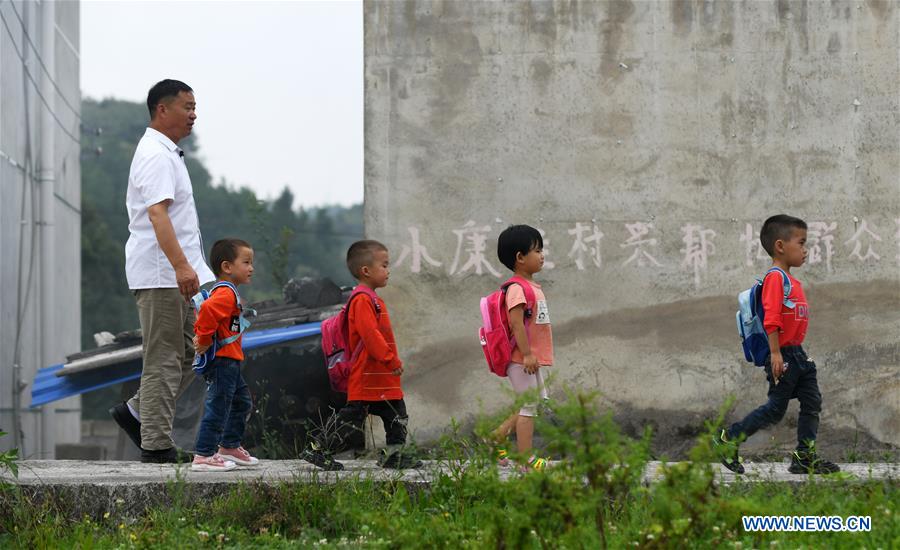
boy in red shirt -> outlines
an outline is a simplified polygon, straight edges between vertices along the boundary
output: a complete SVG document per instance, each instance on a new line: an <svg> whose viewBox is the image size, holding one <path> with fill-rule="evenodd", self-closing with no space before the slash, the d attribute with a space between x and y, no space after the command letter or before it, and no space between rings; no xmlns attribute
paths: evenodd
<svg viewBox="0 0 900 550"><path fill-rule="evenodd" d="M821 402L815 363L808 358L802 346L809 322L809 308L801 283L790 275L790 268L802 266L806 258L807 225L802 219L785 215L776 215L765 221L760 234L761 245L773 259L773 269L766 274L762 288L763 324L769 340L770 357L765 367L768 383L768 401L722 432L713 442L723 454L722 463L730 470L741 475L745 471L738 454L738 443L761 429L779 422L784 416L790 399L797 398L801 404L797 428L798 446L792 454L789 472L797 474L838 472L839 466L818 456L815 447ZM790 292L786 298L783 273L789 278Z"/></svg>
<svg viewBox="0 0 900 550"><path fill-rule="evenodd" d="M381 451L379 463L382 467L400 469L421 467L422 463L403 449L406 442L408 419L400 378L404 370L397 353L395 340L386 306L382 299L375 294L376 289L386 287L390 275L388 248L381 243L373 240L362 240L352 244L347 253L347 266L351 273L367 291L355 295L348 306L349 336L348 349L356 349L362 342L362 350L351 367L346 405L337 413L335 433L311 437L309 448L302 454L302 458L324 469L339 470L344 467L331 457L331 451L346 448L346 440L355 432L362 431L365 419L370 413L380 417L384 425L387 448Z"/></svg>
<svg viewBox="0 0 900 550"><path fill-rule="evenodd" d="M218 282L231 283L231 288L224 285L214 289L199 309L195 323L194 347L198 356L207 351L216 339L220 344L204 376L207 384L207 395L204 412L197 435L196 452L191 467L192 471L229 471L238 465L252 466L260 462L241 446L247 416L253 406L251 396L240 370L243 359L241 328L242 308L236 286L250 283L253 272L253 250L247 242L237 239L222 239L213 244L210 255L211 265Z"/></svg>

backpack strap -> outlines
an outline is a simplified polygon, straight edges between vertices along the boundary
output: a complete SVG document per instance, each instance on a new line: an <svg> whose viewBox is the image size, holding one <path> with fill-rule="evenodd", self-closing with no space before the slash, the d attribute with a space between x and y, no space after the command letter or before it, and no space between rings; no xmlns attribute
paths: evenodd
<svg viewBox="0 0 900 550"><path fill-rule="evenodd" d="M373 289L361 284L354 288L345 306L346 315L344 317L345 326L342 329L346 331L345 338L348 346L349 344L349 307L355 297L362 295L367 295L370 299L375 310L376 318L381 316L381 307L377 299L377 294ZM350 358L351 364L356 362L358 357L364 348L364 343L361 338L356 347L353 351Z"/></svg>
<svg viewBox="0 0 900 550"><path fill-rule="evenodd" d="M240 298L239 292L234 284L228 281L218 281L211 287L209 291L210 296L215 290L219 288L226 287L230 289L234 293L236 301L238 308L242 308Z"/></svg>
<svg viewBox="0 0 900 550"><path fill-rule="evenodd" d="M211 296L213 292L219 288L226 287L230 289L234 294L237 307L239 310L239 328L238 333L217 341L217 345L221 347L235 342L250 325L249 321L245 320L244 315L244 309L242 305L239 293L236 287L233 283L226 281L218 281L209 291L209 295ZM252 308L250 311L256 312Z"/></svg>
<svg viewBox="0 0 900 550"><path fill-rule="evenodd" d="M796 304L788 298L792 290L792 284L788 275L785 271L778 267L771 267L766 273L766 278L770 273L776 272L780 274L782 279L783 293L783 302L784 306L790 309L795 309Z"/></svg>
<svg viewBox="0 0 900 550"><path fill-rule="evenodd" d="M381 311L381 307L378 301L378 297L374 290L364 285L360 284L355 287L343 308L344 313L344 317L342 330L344 331L345 338L349 338L349 311L351 303L357 296L364 295L368 296L370 299L376 314L376 318L380 317Z"/></svg>
<svg viewBox="0 0 900 550"><path fill-rule="evenodd" d="M524 320L526 323L532 318L536 301L536 297L533 288L529 282L523 278L518 276L514 276L506 281L501 287L505 297L509 287L514 284L518 284L523 290L526 302L525 305Z"/></svg>
<svg viewBox="0 0 900 550"><path fill-rule="evenodd" d="M206 289L200 289L191 299L192 308L197 312L199 312L203 302L209 298L209 291Z"/></svg>
<svg viewBox="0 0 900 550"><path fill-rule="evenodd" d="M381 311L381 307L378 301L378 297L376 292L367 286L360 284L355 287L351 293L346 305L348 312L350 305L354 298L360 295L366 295L370 298L376 314L376 317L380 316Z"/></svg>
<svg viewBox="0 0 900 550"><path fill-rule="evenodd" d="M505 302L508 288L514 284L519 285L522 289L526 300L523 321L526 337L530 342L529 325L533 315L536 299L533 288L529 282L523 278L518 276L514 276L501 285L501 290L503 294L503 306L501 309L501 318L506 325L509 326L508 310Z"/></svg>

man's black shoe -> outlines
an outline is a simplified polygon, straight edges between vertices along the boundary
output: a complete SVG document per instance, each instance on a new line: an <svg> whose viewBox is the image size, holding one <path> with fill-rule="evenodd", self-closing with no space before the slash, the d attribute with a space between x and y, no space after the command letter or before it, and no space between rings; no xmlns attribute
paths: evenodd
<svg viewBox="0 0 900 550"><path fill-rule="evenodd" d="M737 474L744 474L745 470L740 458L738 450L738 445L726 439L726 433L723 429L719 435L713 437L713 446L715 451L719 456L722 464L729 470Z"/></svg>
<svg viewBox="0 0 900 550"><path fill-rule="evenodd" d="M405 453L401 450L394 451L393 453L389 454L383 449L378 463L382 468L393 469L417 469L423 467L423 462L417 458L408 451Z"/></svg>
<svg viewBox="0 0 900 550"><path fill-rule="evenodd" d="M128 436L139 449L141 449L141 424L131 413L126 403L122 402L109 409L109 413L119 426Z"/></svg>
<svg viewBox="0 0 900 550"><path fill-rule="evenodd" d="M182 452L181 454L174 448L159 450L151 450L141 449L141 463L157 463L166 464L170 463L174 464L181 463L186 463L190 461L190 456Z"/></svg>
<svg viewBox="0 0 900 550"><path fill-rule="evenodd" d="M835 473L840 471L840 467L836 464L832 462L818 457L815 451L794 451L791 456L791 463L788 470L793 474L828 474Z"/></svg>
<svg viewBox="0 0 900 550"><path fill-rule="evenodd" d="M301 454L300 458L326 471L340 471L344 469L344 465L333 458L331 454L319 448L311 447L304 450Z"/></svg>

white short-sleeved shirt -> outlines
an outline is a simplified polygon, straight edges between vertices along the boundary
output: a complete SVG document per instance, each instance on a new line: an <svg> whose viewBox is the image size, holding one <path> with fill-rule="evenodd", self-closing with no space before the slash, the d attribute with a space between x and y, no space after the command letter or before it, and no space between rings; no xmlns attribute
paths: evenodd
<svg viewBox="0 0 900 550"><path fill-rule="evenodd" d="M186 258L196 272L201 285L214 280L214 275L206 263L192 187L181 149L165 135L151 128L147 128L136 149L130 169L126 198L130 235L125 247L126 259L126 275L129 289L178 288L174 269L159 244L148 213L148 208L153 205L171 199L168 211L176 236Z"/></svg>

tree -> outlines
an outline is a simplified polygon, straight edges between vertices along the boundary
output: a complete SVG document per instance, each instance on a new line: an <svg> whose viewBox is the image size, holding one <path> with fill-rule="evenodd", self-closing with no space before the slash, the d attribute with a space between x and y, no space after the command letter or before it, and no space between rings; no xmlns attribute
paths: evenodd
<svg viewBox="0 0 900 550"><path fill-rule="evenodd" d="M294 196L287 188L272 202L260 201L249 188L232 188L223 177L216 185L198 156L198 137L194 135L178 144L185 150L186 164L191 177L206 254L215 240L230 236L243 238L253 244L256 252L256 272L264 276L254 278L254 284L241 292L251 301L280 297L282 284L290 277L301 275L322 275L344 286L353 282L342 261L349 243L363 236L361 206L293 210ZM127 287L124 270L124 248L128 235L128 219L125 204L129 168L136 144L146 129L148 114L143 104L109 99L99 101L85 99L82 105L82 116L86 128L102 128L102 132L85 134L82 143L82 344L85 350L94 346L92 335L102 330L116 332L137 328L138 322L134 299Z"/></svg>

